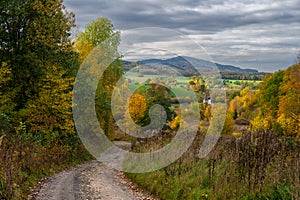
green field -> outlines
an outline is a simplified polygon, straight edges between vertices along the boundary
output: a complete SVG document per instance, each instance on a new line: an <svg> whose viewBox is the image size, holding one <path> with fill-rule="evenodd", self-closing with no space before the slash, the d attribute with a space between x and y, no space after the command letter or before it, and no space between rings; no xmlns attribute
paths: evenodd
<svg viewBox="0 0 300 200"><path fill-rule="evenodd" d="M150 81L155 82L155 80L159 80L159 81L164 83L170 89L171 89L174 94L176 94L177 98L182 98L189 97L195 93L189 89L189 77L179 76L154 75L145 74L141 75L139 73L135 72L126 72L123 77L130 81L128 81L129 83L129 87L131 90L135 90L142 86ZM245 87L248 87L253 90L257 90L259 88L259 84L263 81L255 80L239 80L227 79L225 80L224 81L224 86L228 89L232 89L239 90Z"/></svg>
<svg viewBox="0 0 300 200"><path fill-rule="evenodd" d="M226 79L228 80L224 80L226 87L234 89L239 89L239 88L247 86L254 90L257 90L259 86L259 84L263 81L257 80L240 80Z"/></svg>
<svg viewBox="0 0 300 200"><path fill-rule="evenodd" d="M179 76L175 77L171 77L156 75L143 75L143 77L139 76L138 73L134 72L128 72L124 74L124 78L129 79L129 85L130 89L135 90L140 87L144 85L147 80L155 80L159 79L163 82L165 82L168 87L179 98L182 98L187 96L191 96L194 92L186 88L188 85L189 78L187 77ZM175 79L176 83L175 85L175 82L170 83L170 80L174 80Z"/></svg>

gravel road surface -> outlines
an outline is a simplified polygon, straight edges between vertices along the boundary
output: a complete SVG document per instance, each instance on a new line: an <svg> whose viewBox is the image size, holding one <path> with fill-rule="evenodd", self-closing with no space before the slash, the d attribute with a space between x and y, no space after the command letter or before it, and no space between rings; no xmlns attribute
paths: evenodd
<svg viewBox="0 0 300 200"><path fill-rule="evenodd" d="M159 199L149 193L141 189L125 177L124 177L123 173L110 168L103 164L97 161L90 161L90 162L77 166L65 171L63 171L47 179L43 180L39 187L35 189L33 193L28 198L32 200L82 200L80 199L89 200L99 199L104 200L134 200L138 199L149 200L155 200ZM122 146L123 144L118 145Z"/></svg>

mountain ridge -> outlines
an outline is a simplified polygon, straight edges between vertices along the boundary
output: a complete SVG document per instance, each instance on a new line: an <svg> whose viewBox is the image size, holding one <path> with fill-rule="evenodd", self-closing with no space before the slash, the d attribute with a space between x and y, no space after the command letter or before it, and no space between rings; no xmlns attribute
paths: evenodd
<svg viewBox="0 0 300 200"><path fill-rule="evenodd" d="M196 60L201 63L203 68L204 67L215 65L220 71L225 71L235 73L259 74L265 72L259 72L258 70L254 69L247 69L249 68L244 69L240 67L235 66L226 64L215 63L205 60L192 58L190 57L177 56L177 57L170 58L166 59L148 59L137 61L136 63L140 65L145 65L160 64L167 65L178 68L182 70L185 70L194 68L193 65L187 60Z"/></svg>

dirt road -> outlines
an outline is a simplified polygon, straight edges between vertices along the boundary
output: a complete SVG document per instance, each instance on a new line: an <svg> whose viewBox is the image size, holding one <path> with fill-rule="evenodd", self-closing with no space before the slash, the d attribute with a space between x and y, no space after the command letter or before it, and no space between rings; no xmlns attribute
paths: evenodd
<svg viewBox="0 0 300 200"><path fill-rule="evenodd" d="M109 168L105 165L97 161L91 161L91 162L77 166L65 171L59 173L45 180L37 190L33 193L29 199L40 200L77 200L86 199L116 200L146 199L148 200L157 199L145 191L138 188L138 186L124 177L123 173Z"/></svg>

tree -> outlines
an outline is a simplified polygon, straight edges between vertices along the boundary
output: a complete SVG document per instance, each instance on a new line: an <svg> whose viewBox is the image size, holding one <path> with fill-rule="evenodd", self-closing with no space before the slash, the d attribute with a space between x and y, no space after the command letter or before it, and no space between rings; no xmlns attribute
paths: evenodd
<svg viewBox="0 0 300 200"><path fill-rule="evenodd" d="M74 82L74 78L68 78L64 77L68 71L62 70L56 65L47 68L47 75L42 79L43 83L39 85L40 89L39 98L31 102L21 113L27 117L25 123L29 125L30 130L28 130L36 136L43 144L49 144L53 145L54 143L62 145L66 145L74 140L75 136L74 122L73 122L71 109L72 107L72 91L71 89Z"/></svg>
<svg viewBox="0 0 300 200"><path fill-rule="evenodd" d="M300 114L300 65L299 63L290 67L286 70L284 75L282 84L280 85L280 89L282 93L283 94L279 97L278 114L278 118L277 120L280 124L285 135L300 135L300 128L299 124Z"/></svg>
<svg viewBox="0 0 300 200"><path fill-rule="evenodd" d="M231 115L232 114L227 113L226 116L222 130L221 134L224 135L231 135L233 133L234 129L234 121Z"/></svg>
<svg viewBox="0 0 300 200"><path fill-rule="evenodd" d="M79 55L79 60L81 64L87 57L91 52L92 51L94 47L92 42L86 41L77 41L76 43L76 47L80 54Z"/></svg>
<svg viewBox="0 0 300 200"><path fill-rule="evenodd" d="M170 128L173 130L177 130L180 126L181 125L183 124L183 120L181 118L181 114L177 115L169 124Z"/></svg>
<svg viewBox="0 0 300 200"><path fill-rule="evenodd" d="M211 105L207 105L204 112L204 117L205 115L206 120L210 121L211 117Z"/></svg>
<svg viewBox="0 0 300 200"><path fill-rule="evenodd" d="M13 112L15 105L15 104L12 100L14 96L14 94L7 86L9 82L10 80L11 82L11 70L7 64L3 62L1 65L0 70L0 113L2 113L9 114Z"/></svg>
<svg viewBox="0 0 300 200"><path fill-rule="evenodd" d="M256 102L256 100L255 93L248 88L250 87L247 87L245 88L240 92L241 100L243 103L243 107L246 109L250 109Z"/></svg>
<svg viewBox="0 0 300 200"><path fill-rule="evenodd" d="M5 89L1 90L1 94L0 111L8 114L14 123L17 124L25 122L29 133L34 135L38 138L43 138L47 137L48 142L54 141L59 138L65 138L64 141L60 140L61 144L74 139L74 126L71 113L71 105L72 107L71 94L73 81L78 65L78 54L75 52L69 37L71 29L75 25L74 20L74 15L67 12L61 0L48 1L40 0L13 0L11 1L1 1L0 20L0 54L2 63L0 70L7 79L5 81Z"/></svg>
<svg viewBox="0 0 300 200"><path fill-rule="evenodd" d="M142 119L144 118L146 110L147 110L147 103L146 99L143 95L139 94L134 94L130 97L129 102L129 112L133 121L137 124L142 123Z"/></svg>
<svg viewBox="0 0 300 200"><path fill-rule="evenodd" d="M232 100L230 101L229 110L229 111L232 115L232 117L234 120L238 118L239 112L242 106L242 103L240 99L242 99L238 96L237 96Z"/></svg>
<svg viewBox="0 0 300 200"><path fill-rule="evenodd" d="M237 95L230 103L229 107L229 111L231 112L233 119L237 119L239 117L250 119L251 117L251 112L254 110L257 103L256 97L254 92L249 89L249 87L245 87L240 93L238 97Z"/></svg>
<svg viewBox="0 0 300 200"><path fill-rule="evenodd" d="M296 64L283 71L279 71L273 74L266 77L261 85L258 97L259 97L260 103L262 107L259 112L258 116L251 121L253 129L257 129L261 126L268 128L273 129L285 135L296 136L300 135L300 95L300 64Z"/></svg>
<svg viewBox="0 0 300 200"><path fill-rule="evenodd" d="M205 82L201 76L194 76L190 78L189 82L190 86L193 91L198 93L202 92L202 93L206 91L206 87L207 87Z"/></svg>
<svg viewBox="0 0 300 200"><path fill-rule="evenodd" d="M119 33L118 31L114 31L114 28L112 22L106 18L99 18L97 19L86 26L85 31L78 34L77 38L77 42L86 42L90 43L95 47L97 46L107 39L115 35L119 35Z"/></svg>
<svg viewBox="0 0 300 200"><path fill-rule="evenodd" d="M114 132L113 127L114 119L111 110L111 104L112 92L114 89L117 82L120 78L122 76L123 72L119 58L116 58L114 62L109 65L103 74L99 81L96 93L95 103L96 108L96 112L101 126L105 134L112 140L114 136ZM108 19L104 18L99 18L87 25L85 30L77 35L76 40L76 47L80 54L80 61L83 62L92 51L95 48L102 43L113 37L118 39L114 40L109 44L112 49L117 49L120 41L119 38L119 32L114 30L113 25ZM105 58L105 56L113 56L115 55L110 55L105 52L101 52ZM94 62L95 67L99 67L99 63Z"/></svg>
<svg viewBox="0 0 300 200"><path fill-rule="evenodd" d="M152 106L156 104L160 105L164 108L166 112L166 116L168 121L171 121L172 119L173 112L170 109L171 105L170 94L170 90L167 88L161 85L157 84L149 84L145 91L145 96L147 100L147 111L146 111L148 114L148 111L151 107ZM147 114L147 116L145 116L144 123L143 125L146 125L150 123L150 118ZM161 114L157 113L157 116L161 116Z"/></svg>
<svg viewBox="0 0 300 200"><path fill-rule="evenodd" d="M113 108L112 108L114 112L113 114L116 121L121 120L123 120L125 116L124 115L125 111L126 113L127 107L123 104L128 100L126 99L125 99L128 93L130 93L130 89L127 81L125 81L121 83L119 87L114 88L112 99L113 104Z"/></svg>
<svg viewBox="0 0 300 200"><path fill-rule="evenodd" d="M6 134L2 137L4 146L0 145L1 156L0 169L0 197L7 199L23 199L30 184L24 187L19 187L28 177L37 178L37 174L47 175L51 171L61 165L65 166L81 159L87 155L75 133L71 111L72 103L71 99L73 81L78 65L78 58L70 39L70 31L74 24L74 15L66 11L61 0L46 1L42 0L11 0L9 1L0 1L0 132Z"/></svg>
<svg viewBox="0 0 300 200"><path fill-rule="evenodd" d="M262 83L261 83L258 95L259 97L259 101L262 106L268 109L270 114L275 118L277 115L278 108L279 104L279 97L281 94L280 86L283 80L284 72L285 71L278 71L273 74L269 75L267 75Z"/></svg>
<svg viewBox="0 0 300 200"><path fill-rule="evenodd" d="M105 71L99 81L96 92L95 102L96 112L101 126L104 131L104 132L108 137L109 139L113 140L114 136L114 131L113 127L114 123L114 117L113 117L111 109L112 105L111 106L112 93L118 80L122 76L123 72L121 65L121 61L119 60L115 60Z"/></svg>
<svg viewBox="0 0 300 200"><path fill-rule="evenodd" d="M11 79L9 87L15 90L14 102L16 102L16 110L24 108L29 100L38 97L39 91L38 85L45 75L45 67L54 65L57 65L69 70L74 75L77 57L73 49L69 38L71 29L75 25L74 20L74 15L67 12L61 0L48 1L38 0L13 0L9 1L1 1L0 20L0 57L2 61L7 63L11 70Z"/></svg>

